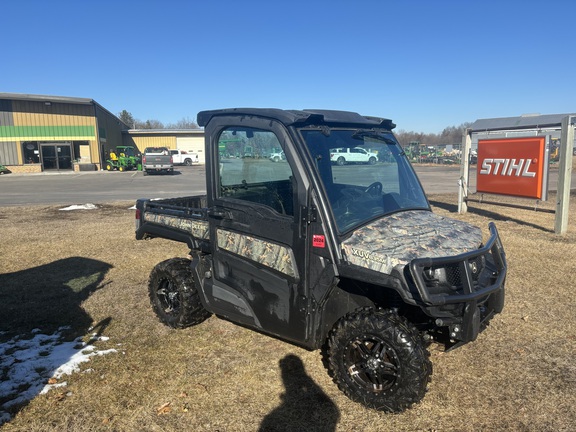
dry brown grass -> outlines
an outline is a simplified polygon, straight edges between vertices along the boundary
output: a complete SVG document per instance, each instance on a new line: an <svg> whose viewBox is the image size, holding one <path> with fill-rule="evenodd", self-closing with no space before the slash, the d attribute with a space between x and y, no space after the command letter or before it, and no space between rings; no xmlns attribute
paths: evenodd
<svg viewBox="0 0 576 432"><path fill-rule="evenodd" d="M140 431L257 431L262 424L277 426L269 430L383 431L388 430L431 431L494 431L499 430L544 431L572 430L576 422L576 330L575 305L576 243L575 196L571 209L572 225L567 235L557 236L553 233L554 215L544 210L553 208L554 196L538 210L472 202L467 215L454 214L456 196L431 196L435 211L485 227L495 218L510 260L506 307L477 341L447 354L432 347L433 377L424 401L400 415L388 415L366 409L348 400L331 381L322 364L321 355L245 329L213 317L198 326L175 332L157 322L148 303L146 282L151 268L161 260L188 253L184 245L164 240L134 241L132 211L127 210L131 203L106 206L95 211L59 212L53 207L1 208L0 327L9 324L12 331L26 332L35 326L49 331L67 322L74 326L74 334L87 334L88 325L102 323L101 330L111 340L98 343L100 348L118 348L118 353L95 358L82 369L92 368L94 372L67 377L68 387L36 397L1 428L7 431L85 431L89 430Z"/></svg>

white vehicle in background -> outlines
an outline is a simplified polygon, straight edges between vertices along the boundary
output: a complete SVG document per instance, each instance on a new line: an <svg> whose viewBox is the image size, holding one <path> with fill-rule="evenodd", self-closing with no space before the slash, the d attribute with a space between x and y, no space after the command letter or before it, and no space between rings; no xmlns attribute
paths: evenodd
<svg viewBox="0 0 576 432"><path fill-rule="evenodd" d="M285 161L286 159L285 155L283 151L279 152L275 152L270 155L269 159L275 162Z"/></svg>
<svg viewBox="0 0 576 432"><path fill-rule="evenodd" d="M172 155L173 165L182 165L191 166L191 165L199 162L198 154L193 153L189 153L183 150L175 149L171 149L170 154Z"/></svg>
<svg viewBox="0 0 576 432"><path fill-rule="evenodd" d="M331 152L330 157L331 162L341 166L346 164L353 163L360 163L375 164L378 159L377 154L363 148L357 147L352 148L338 148Z"/></svg>

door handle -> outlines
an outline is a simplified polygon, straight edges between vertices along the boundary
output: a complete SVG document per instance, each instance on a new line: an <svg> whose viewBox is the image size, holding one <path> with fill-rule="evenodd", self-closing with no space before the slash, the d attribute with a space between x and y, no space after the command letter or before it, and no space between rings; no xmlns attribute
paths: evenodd
<svg viewBox="0 0 576 432"><path fill-rule="evenodd" d="M209 209L208 212L208 216L215 219L232 219L232 216L230 212L225 210L215 209Z"/></svg>

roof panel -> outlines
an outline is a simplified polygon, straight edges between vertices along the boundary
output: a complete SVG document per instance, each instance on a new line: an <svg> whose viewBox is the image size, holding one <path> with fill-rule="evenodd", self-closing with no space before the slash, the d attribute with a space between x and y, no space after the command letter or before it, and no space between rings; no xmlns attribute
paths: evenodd
<svg viewBox="0 0 576 432"><path fill-rule="evenodd" d="M0 99L14 100L37 101L55 102L66 103L85 104L89 104L94 103L93 99L85 98L68 97L60 96L42 95L38 95L15 93L0 93Z"/></svg>
<svg viewBox="0 0 576 432"><path fill-rule="evenodd" d="M484 119L478 119L469 127L472 132L496 130L527 129L555 126L560 127L562 120L567 116L576 114L548 114L544 115L527 115L515 117L511 117Z"/></svg>

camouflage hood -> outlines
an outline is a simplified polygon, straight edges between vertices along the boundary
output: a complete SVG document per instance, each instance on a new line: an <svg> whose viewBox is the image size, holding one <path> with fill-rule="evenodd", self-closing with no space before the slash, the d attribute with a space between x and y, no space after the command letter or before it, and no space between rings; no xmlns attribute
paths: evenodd
<svg viewBox="0 0 576 432"><path fill-rule="evenodd" d="M406 266L413 258L429 257L452 256L477 249L481 245L482 239L482 234L480 229L466 223L440 216L428 211L406 211L384 217L355 231L353 235L342 243L345 260L352 264L389 274L397 265Z"/></svg>

